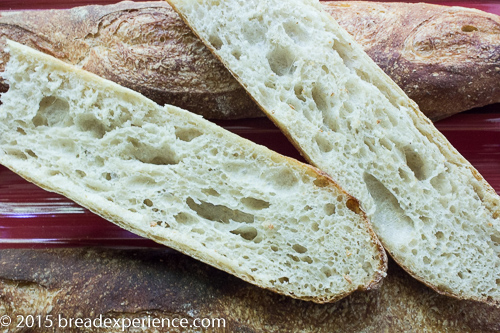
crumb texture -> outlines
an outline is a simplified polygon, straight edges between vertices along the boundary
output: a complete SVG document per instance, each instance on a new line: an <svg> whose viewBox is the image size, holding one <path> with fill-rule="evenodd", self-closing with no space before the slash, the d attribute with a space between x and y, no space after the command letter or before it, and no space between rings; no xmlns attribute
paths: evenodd
<svg viewBox="0 0 500 333"><path fill-rule="evenodd" d="M371 219L377 234L388 251L415 276L440 291L461 297L500 303L500 198L477 172L448 142L418 110L416 105L383 73L344 30L323 11L317 1L183 1L173 0L172 4L234 74L265 111L300 148L309 161L332 176L349 192L359 199Z"/></svg>
<svg viewBox="0 0 500 333"><path fill-rule="evenodd" d="M365 289L377 284L385 269L386 257L356 200L339 188L330 178L319 173L316 169L287 158L232 134L189 112L170 106L161 107L136 93L54 60L50 57L15 43L9 45L11 57L4 74L11 88L3 95L0 110L0 162L43 187L61 193L127 229L167 245L256 284L295 297L323 302L338 298L358 289Z"/></svg>

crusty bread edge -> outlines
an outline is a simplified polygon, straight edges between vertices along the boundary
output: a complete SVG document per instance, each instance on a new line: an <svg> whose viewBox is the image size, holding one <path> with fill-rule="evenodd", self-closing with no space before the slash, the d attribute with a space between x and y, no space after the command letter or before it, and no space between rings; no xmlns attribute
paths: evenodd
<svg viewBox="0 0 500 333"><path fill-rule="evenodd" d="M32 178L28 175L15 169L9 162L3 159L2 164L26 180L48 191L60 194L85 207L97 215L133 233L172 248L219 269L224 270L245 281L256 284L252 277L233 269L226 258L219 255L215 252L209 256L195 247L189 247L184 244L180 244L173 238L169 239L157 237L153 237L142 230L123 220L118 216L101 207L86 196L82 196L75 193L66 192L60 189L52 188ZM35 53L46 62L62 70L77 73L86 81L99 81L106 84L108 88L124 94L129 94L133 97L151 103L156 107L160 107L139 93L93 74L70 65L60 60L13 41L8 40L8 46L14 46L20 49L25 53ZM258 147L262 152L269 156L274 155L286 160L291 165L306 169L308 173L314 173L329 183L331 187L335 188L354 202L360 207L359 201L347 192L327 174L315 167L301 162L273 151L264 146L255 143L224 130L224 133L231 135L233 139L239 140L241 144L249 143ZM388 261L387 255L382 244L376 235L364 211L359 208L359 213L370 236L370 240L376 247L380 256L380 265L375 269L376 273L372 281L368 284L357 289L359 290L369 290L378 288L382 283L382 279L386 276ZM263 287L266 289L298 299L320 303L334 302L349 295L356 290L349 291L331 298L325 297L302 297L275 289ZM202 117L176 107L169 106L201 121ZM220 128L216 125L205 120L207 127Z"/></svg>
<svg viewBox="0 0 500 333"><path fill-rule="evenodd" d="M409 102L408 106L414 116L424 124L429 127L433 134L431 137L427 136L430 142L436 143L439 147L445 147L447 151L454 154L446 154L450 162L458 165L465 166L470 170L475 178L484 186L486 191L496 195L496 191L491 186L473 166L457 151L440 131L439 131L428 117L420 111L418 106L414 101L407 97ZM387 248L383 241L379 239L382 244L393 260L406 271L409 275L438 293L447 296L460 300L471 300L480 302L495 306L500 308L500 300L494 300L484 297L467 297L449 292L419 277L413 272L411 268L405 265L390 251ZM407 96L403 90L370 58L358 43L342 28L338 24L335 19L322 8L320 10L326 14L326 17L338 27L339 32L350 39L352 38L351 45L356 48L360 56L373 63L378 71L378 75L398 93ZM308 163L315 164L308 155L294 139L287 128L279 123L278 119L274 118L273 114L263 106L247 91L247 93L269 119L273 122L300 153ZM183 13L177 9L176 5L169 0L166 0L193 32L224 65L229 70L233 76L246 90L246 86L241 79L217 53L217 50L209 43L202 38L195 27L193 27ZM500 209L493 214L500 215Z"/></svg>

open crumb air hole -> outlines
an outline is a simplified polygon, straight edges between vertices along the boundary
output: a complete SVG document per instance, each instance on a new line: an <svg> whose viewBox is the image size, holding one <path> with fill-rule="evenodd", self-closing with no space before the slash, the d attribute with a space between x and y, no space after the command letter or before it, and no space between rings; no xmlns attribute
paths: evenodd
<svg viewBox="0 0 500 333"><path fill-rule="evenodd" d="M230 231L233 235L234 234L241 236L244 239L249 241L254 240L257 236L258 232L257 232L256 228L249 226L242 226L234 230Z"/></svg>
<svg viewBox="0 0 500 333"><path fill-rule="evenodd" d="M212 221L226 224L230 223L230 220L237 222L250 223L254 223L254 215L243 212L239 210L234 210L223 205L216 205L206 202L200 200L200 203L195 202L195 200L189 197L186 201L187 205L201 217Z"/></svg>

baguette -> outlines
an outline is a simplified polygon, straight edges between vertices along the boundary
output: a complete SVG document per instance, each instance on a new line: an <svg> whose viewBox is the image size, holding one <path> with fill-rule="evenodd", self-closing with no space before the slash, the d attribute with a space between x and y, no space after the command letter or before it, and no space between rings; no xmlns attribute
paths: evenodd
<svg viewBox="0 0 500 333"><path fill-rule="evenodd" d="M173 248L264 288L297 298L317 302L331 302L356 291L374 288L379 284L386 271L386 256L357 200L342 190L333 180L316 169L239 137L194 114L172 106L161 107L137 93L15 42L8 42L10 58L4 74L11 88L1 96L0 117L0 163L41 187L64 195L101 216L132 232Z"/></svg>
<svg viewBox="0 0 500 333"><path fill-rule="evenodd" d="M43 10L3 13L0 19L0 40L8 38L40 50L137 91L161 104L172 104L212 119L229 119L265 116L227 71L195 37L165 1L137 3L126 1L114 5L77 7L69 10ZM426 115L435 120L472 108L500 102L500 60L498 56L500 45L500 18L496 15L472 9L424 4L366 2L326 1L321 4L363 47L377 63L419 106ZM0 51L0 59L6 63L7 54ZM0 72L4 68L0 61ZM2 88L7 89L4 82Z"/></svg>
<svg viewBox="0 0 500 333"><path fill-rule="evenodd" d="M44 318L51 315L56 326L59 315L65 318L92 318L132 319L152 318L165 319L186 318L191 326L195 319L206 318L215 324L211 328L146 327L146 332L249 332L313 332L322 333L345 332L353 333L446 332L451 333L482 332L498 332L500 328L500 310L481 303L455 300L435 293L410 277L396 265L390 264L389 273L382 286L378 290L354 294L333 304L318 304L293 300L256 287L169 249L127 249L73 248L42 250L22 249L0 250L0 313L8 315L12 318L37 314ZM77 333L118 332L118 329L74 328L56 327L52 332ZM27 332L11 324L8 333ZM138 332L130 328L124 332Z"/></svg>
<svg viewBox="0 0 500 333"><path fill-rule="evenodd" d="M290 139L308 161L330 175L358 199L371 220L376 234L392 257L416 278L443 294L500 305L500 198L469 162L462 157L404 93L367 55L348 33L344 30L313 0L290 0L285 3L279 0L227 1L168 0L172 6L241 83L269 117Z"/></svg>

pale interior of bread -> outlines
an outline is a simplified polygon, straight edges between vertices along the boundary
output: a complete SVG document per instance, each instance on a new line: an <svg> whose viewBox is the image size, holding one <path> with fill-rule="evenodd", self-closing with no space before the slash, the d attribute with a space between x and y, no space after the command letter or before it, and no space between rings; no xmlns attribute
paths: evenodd
<svg viewBox="0 0 500 333"><path fill-rule="evenodd" d="M386 268L385 254L356 200L341 189L328 177L309 166L285 157L237 136L193 114L172 106L160 106L138 94L16 43L9 42L10 59L4 74L10 86L9 92L2 94L0 110L0 162L24 177L47 189L63 194L122 227L181 251L260 286L299 298L321 302L331 301L359 289L367 289L377 285Z"/></svg>
<svg viewBox="0 0 500 333"><path fill-rule="evenodd" d="M443 293L495 303L500 301L500 198L470 164L463 158L419 111L417 106L386 76L343 29L327 14L322 11L318 2L306 0L232 1L168 0L184 19L233 73L254 99L311 163L329 174L359 200L371 219L377 234L392 256L413 275Z"/></svg>

